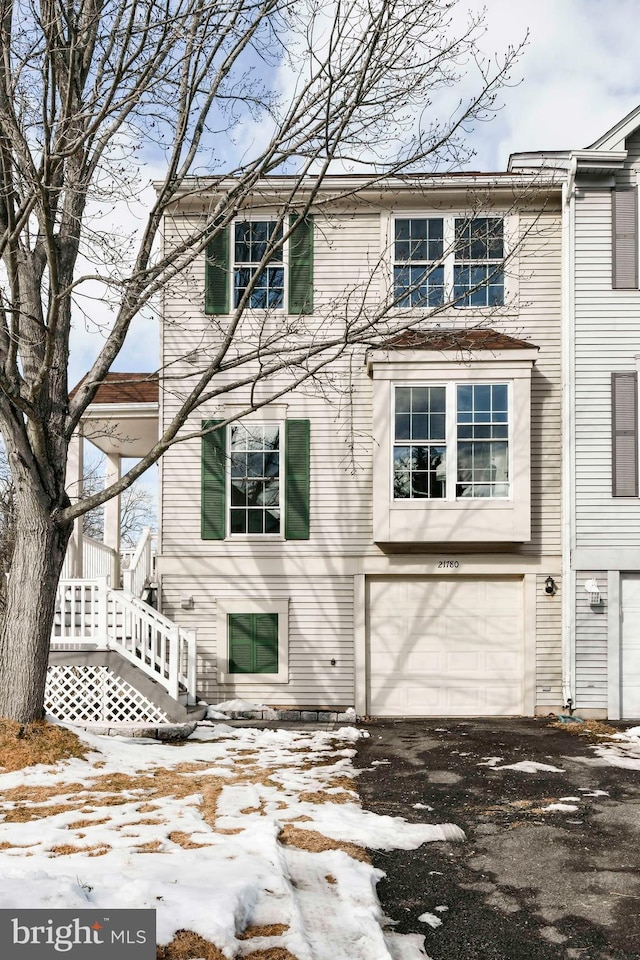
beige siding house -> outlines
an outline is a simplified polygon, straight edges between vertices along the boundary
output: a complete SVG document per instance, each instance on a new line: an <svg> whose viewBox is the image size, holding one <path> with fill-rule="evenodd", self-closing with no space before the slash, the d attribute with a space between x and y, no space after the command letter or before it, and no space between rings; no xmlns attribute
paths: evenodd
<svg viewBox="0 0 640 960"><path fill-rule="evenodd" d="M640 111L638 107L587 149L553 153L521 154L511 157L511 171L562 170L567 178L563 194L563 338L565 401L562 426L565 436L564 479L564 697L583 717L640 718L640 504L638 482L638 369L640 358L640 294L638 278L638 179L640 172Z"/></svg>
<svg viewBox="0 0 640 960"><path fill-rule="evenodd" d="M197 631L199 694L212 703L236 697L277 707L333 710L354 706L360 715L399 716L531 715L561 709L562 691L562 524L561 191L553 176L520 171L500 175L408 177L367 190L357 177L328 179L303 220L291 220L278 203L288 187L286 179L269 181L256 200L212 240L204 255L164 295L160 418L165 427L224 336L239 298L250 300L241 328L242 343L287 341L386 311L390 336L344 350L316 378L276 397L291 381L286 369L263 384L235 386L238 372L231 368L213 382L218 391L183 428L192 437L172 447L161 462L161 511L157 566L161 611L185 629ZM217 188L213 182L181 203L165 224L165 244L175 244ZM602 569L587 548L609 522L599 510L589 518L588 486L580 482L579 523L585 529L583 570ZM585 221L605 211L607 194L596 190ZM276 252L267 266L256 267L268 243ZM611 369L636 369L616 355ZM296 229L278 244L279 224ZM583 642L601 648L592 628ZM593 416L585 428L599 442ZM582 671L585 696L590 674Z"/></svg>

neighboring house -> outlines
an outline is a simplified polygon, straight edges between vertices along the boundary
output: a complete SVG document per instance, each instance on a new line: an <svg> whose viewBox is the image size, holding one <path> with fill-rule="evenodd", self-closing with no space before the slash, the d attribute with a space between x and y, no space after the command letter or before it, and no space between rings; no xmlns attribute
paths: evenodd
<svg viewBox="0 0 640 960"><path fill-rule="evenodd" d="M236 697L280 707L340 709L354 705L360 715L532 715L562 708L561 612L561 188L550 177L519 171L511 174L410 176L366 189L358 177L328 177L306 218L262 275L243 328L247 337L266 320L270 331L287 328L294 316L308 329L325 329L364 302L367 310L393 298L392 316L410 316L415 326L376 350L350 349L321 376L322 390L307 384L221 429L212 429L245 407L249 390L236 389L211 402L187 424L186 433L205 425L210 433L175 445L161 461L160 533L157 567L161 611L186 629L197 630L199 694L212 703ZM213 349L273 230L290 182L273 177L185 275L164 292L160 421L166 425ZM165 222L165 244L176 243L191 218L210 203L217 184L200 181L201 194L188 196ZM453 294L458 307L436 312L439 304ZM254 397L259 403L269 394L258 384Z"/></svg>
<svg viewBox="0 0 640 960"><path fill-rule="evenodd" d="M638 480L638 371L640 364L640 302L638 252L638 179L640 172L640 111L638 107L587 149L560 152L515 154L509 168L515 173L554 169L564 171L563 339L565 402L563 419L564 447L564 650L565 696L582 715L634 718L640 717L640 502Z"/></svg>

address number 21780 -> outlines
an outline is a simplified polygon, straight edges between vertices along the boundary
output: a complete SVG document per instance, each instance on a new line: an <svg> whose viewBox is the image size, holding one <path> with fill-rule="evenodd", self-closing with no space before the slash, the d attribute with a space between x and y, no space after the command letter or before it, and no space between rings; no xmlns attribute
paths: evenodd
<svg viewBox="0 0 640 960"><path fill-rule="evenodd" d="M460 565L458 560L440 560L437 565L438 569L458 569Z"/></svg>

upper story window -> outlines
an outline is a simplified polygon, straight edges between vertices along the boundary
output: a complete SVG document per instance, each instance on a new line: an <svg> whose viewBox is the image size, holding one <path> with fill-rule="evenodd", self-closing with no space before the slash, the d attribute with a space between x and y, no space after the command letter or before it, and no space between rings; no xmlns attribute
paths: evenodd
<svg viewBox="0 0 640 960"><path fill-rule="evenodd" d="M429 217L425 218L396 218L394 222L394 296L399 307L437 307L451 298L458 307L490 307L504 304L504 275L502 265L504 257L504 221L499 217L456 218L452 217Z"/></svg>
<svg viewBox="0 0 640 960"><path fill-rule="evenodd" d="M311 314L313 310L314 280L313 246L314 238L314 217L291 214L283 220L260 218L242 219L219 229L208 243L205 260L205 285L204 310L207 315L227 315L242 304L251 309L260 310L283 311L291 315ZM243 299L251 285L250 293Z"/></svg>
<svg viewBox="0 0 640 960"><path fill-rule="evenodd" d="M280 309L284 308L285 288L285 276L284 253L282 242L282 225L272 221L239 221L234 224L234 260L233 271L234 307L238 306L248 287L255 278L255 284L249 295L248 307L258 309ZM269 255L269 265L260 269L261 262Z"/></svg>
<svg viewBox="0 0 640 960"><path fill-rule="evenodd" d="M509 392L507 383L451 383L444 385L395 386L393 457L393 496L395 500L416 499L507 498L509 493Z"/></svg>

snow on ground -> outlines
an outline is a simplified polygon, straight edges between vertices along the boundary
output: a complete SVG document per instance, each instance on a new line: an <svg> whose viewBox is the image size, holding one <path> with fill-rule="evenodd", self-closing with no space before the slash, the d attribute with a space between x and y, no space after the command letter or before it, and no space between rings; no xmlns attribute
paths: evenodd
<svg viewBox="0 0 640 960"><path fill-rule="evenodd" d="M230 958L277 945L301 960L424 960L423 937L387 932L375 887L382 874L368 863L361 847L413 849L430 840L464 840L462 830L451 824L415 824L362 810L354 791L352 757L359 732L349 727L336 732L267 730L204 723L193 738L179 746L151 740L104 737L81 733L91 750L87 760L71 759L54 767L39 766L0 775L0 907L12 907L97 908L156 908L158 941L168 943L178 929L190 929L214 943ZM237 939L248 928L276 924L269 934Z"/></svg>
<svg viewBox="0 0 640 960"><path fill-rule="evenodd" d="M612 740L594 747L596 754L612 766L640 771L640 727L636 726L615 735Z"/></svg>

